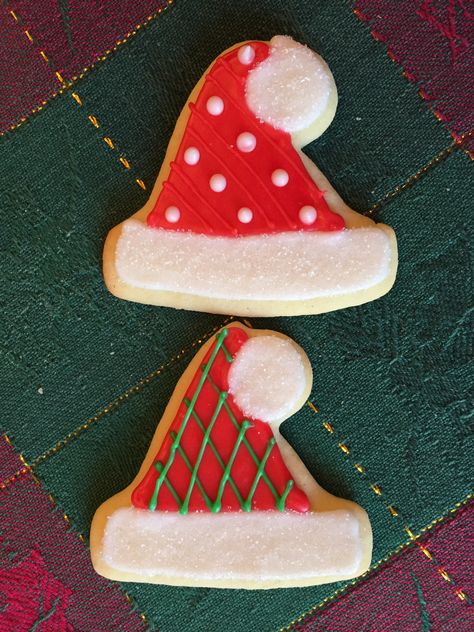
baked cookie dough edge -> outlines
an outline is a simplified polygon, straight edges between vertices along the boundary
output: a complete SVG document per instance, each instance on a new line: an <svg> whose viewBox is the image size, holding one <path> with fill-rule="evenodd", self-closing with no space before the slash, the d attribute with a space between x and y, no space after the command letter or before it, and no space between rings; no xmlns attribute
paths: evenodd
<svg viewBox="0 0 474 632"><path fill-rule="evenodd" d="M372 532L367 514L361 507L351 501L345 500L328 493L319 486L291 447L280 436L278 443L286 464L297 484L305 488L315 513L323 514L341 510L349 514L357 524L360 553L356 567L346 574L305 576L300 578L273 578L269 580L253 579L240 580L228 577L207 579L192 578L185 574L181 577L175 574L171 576L160 573L145 576L138 573L122 571L109 565L103 558L103 539L109 518L121 509L131 509L131 493L142 479L152 463L191 381L202 360L215 339L216 334L203 345L191 361L179 380L156 430L144 460L133 482L122 491L105 501L97 510L92 521L90 536L91 560L96 571L107 578L115 580L175 585L227 588L264 589L315 585L353 578L365 572L370 567L372 548ZM305 353L293 340L282 334L269 330L257 330L249 328L238 322L232 322L224 328L241 327L250 337L266 335L277 336L289 341L300 352L305 368L306 382L304 391L300 400L288 417L298 411L306 402L312 388L312 370ZM280 514L272 511L272 520L278 521ZM274 429L275 435L279 434L278 429Z"/></svg>

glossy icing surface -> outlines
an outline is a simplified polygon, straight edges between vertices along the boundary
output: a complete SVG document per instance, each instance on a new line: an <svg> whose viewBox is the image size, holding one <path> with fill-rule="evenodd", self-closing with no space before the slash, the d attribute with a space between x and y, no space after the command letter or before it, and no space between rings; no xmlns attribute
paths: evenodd
<svg viewBox="0 0 474 632"><path fill-rule="evenodd" d="M188 104L189 116L178 151L156 203L147 220L150 227L230 237L290 231L339 231L345 226L342 217L329 209L324 197L307 172L288 132L263 120L247 104L248 97L254 96L252 102L258 101L255 87L262 83L267 108L271 106L269 93L280 89L280 85L270 86L268 80L272 57L279 63L275 73L284 84L295 58L306 60L306 65L299 64L299 76L292 75L290 90L294 93L305 71L310 84L324 88L324 67L312 51L294 41L286 56L283 48L279 45L274 49L264 42L251 42L231 51L218 58L206 76L196 101ZM318 211L312 216L301 217L300 209L310 206ZM313 117L322 103L318 103L306 116ZM166 213L170 208L179 210L179 219L175 220L176 214ZM309 91L299 87L299 100ZM244 215L238 211L249 208L250 212ZM283 40L293 41L286 38L276 38L277 44ZM314 64L319 69L320 77L314 70ZM251 79L246 96L247 79ZM281 60L287 57L286 66ZM285 100L280 95L279 104Z"/></svg>
<svg viewBox="0 0 474 632"><path fill-rule="evenodd" d="M165 511L178 511L183 514L196 511L218 512L225 511L278 510L309 511L309 502L306 496L295 484L282 458L272 430L266 423L245 415L235 402L229 391L228 377L230 368L247 342L248 336L242 329L235 327L220 331L191 383L151 467L132 495L132 504L137 508ZM275 336L267 338L267 345L275 343ZM241 377L248 363L238 369ZM304 380L304 371L300 378Z"/></svg>

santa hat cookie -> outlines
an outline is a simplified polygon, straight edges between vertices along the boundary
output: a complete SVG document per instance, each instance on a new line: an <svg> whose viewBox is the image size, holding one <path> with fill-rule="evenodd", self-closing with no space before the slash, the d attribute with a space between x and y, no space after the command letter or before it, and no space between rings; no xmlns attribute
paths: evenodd
<svg viewBox="0 0 474 632"><path fill-rule="evenodd" d="M336 112L337 94L332 74L321 56L288 37L276 36L269 42L249 41L227 50L213 63L193 91L178 121L152 195L143 209L109 232L104 251L104 278L112 294L139 302L198 310L249 315L285 315L324 312L372 300L387 292L394 282L397 264L396 240L392 229L355 213L346 206L301 148L326 130Z"/></svg>
<svg viewBox="0 0 474 632"><path fill-rule="evenodd" d="M202 347L181 378L164 413L138 475L129 487L104 503L96 512L91 529L91 554L94 567L101 575L118 580L196 586L236 588L267 588L310 585L351 578L366 571L370 563L372 542L371 529L366 513L354 503L334 497L319 487L300 459L279 433L279 424L303 405L311 389L312 377L309 361L301 348L288 338L275 332L248 329L237 322L223 329Z"/></svg>

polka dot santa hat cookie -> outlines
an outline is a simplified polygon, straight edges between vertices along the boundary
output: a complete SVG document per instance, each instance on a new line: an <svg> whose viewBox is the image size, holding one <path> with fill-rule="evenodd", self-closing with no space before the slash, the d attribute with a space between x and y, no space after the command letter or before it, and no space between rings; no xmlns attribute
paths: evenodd
<svg viewBox="0 0 474 632"><path fill-rule="evenodd" d="M337 91L331 72L322 57L288 37L276 36L269 42L251 41L234 46L215 60L194 89L179 118L152 194L146 206L109 233L104 250L104 277L110 292L122 298L145 303L219 313L262 316L320 313L370 301L386 293L394 283L397 265L396 239L392 229L360 215L348 208L314 164L302 153L301 148L323 133L336 113Z"/></svg>
<svg viewBox="0 0 474 632"><path fill-rule="evenodd" d="M372 535L367 513L355 503L332 496L318 485L295 452L279 433L279 424L303 406L311 389L312 375L310 364L303 350L287 337L272 331L250 329L234 322L220 331L200 349L179 381L161 420L141 468L131 485L105 502L96 512L91 528L91 554L94 567L101 574L116 580L229 588L270 588L311 585L352 578L366 571L371 559Z"/></svg>

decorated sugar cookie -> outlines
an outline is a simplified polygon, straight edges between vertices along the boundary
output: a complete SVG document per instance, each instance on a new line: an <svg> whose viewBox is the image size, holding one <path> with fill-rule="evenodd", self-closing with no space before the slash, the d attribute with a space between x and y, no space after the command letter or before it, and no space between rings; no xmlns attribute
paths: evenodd
<svg viewBox="0 0 474 632"><path fill-rule="evenodd" d="M216 59L194 89L179 118L151 197L143 208L109 233L104 249L104 276L108 289L117 296L138 302L211 312L247 315L287 315L324 312L373 300L387 292L394 282L397 264L396 240L392 229L360 215L348 208L318 169L300 149L323 133L334 117L337 101L336 87L330 69L319 55L288 37L276 36L270 42L252 41L236 45Z"/></svg>
<svg viewBox="0 0 474 632"><path fill-rule="evenodd" d="M91 552L93 565L100 574L118 580L182 585L236 588L267 588L310 585L351 578L363 573L370 564L372 543L371 528L365 511L352 502L334 497L319 487L300 459L279 432L279 424L299 409L307 399L312 383L311 367L303 350L287 337L272 331L248 329L237 322L220 331L201 348L182 376L163 415L142 466L130 486L104 503L96 512L91 529Z"/></svg>

